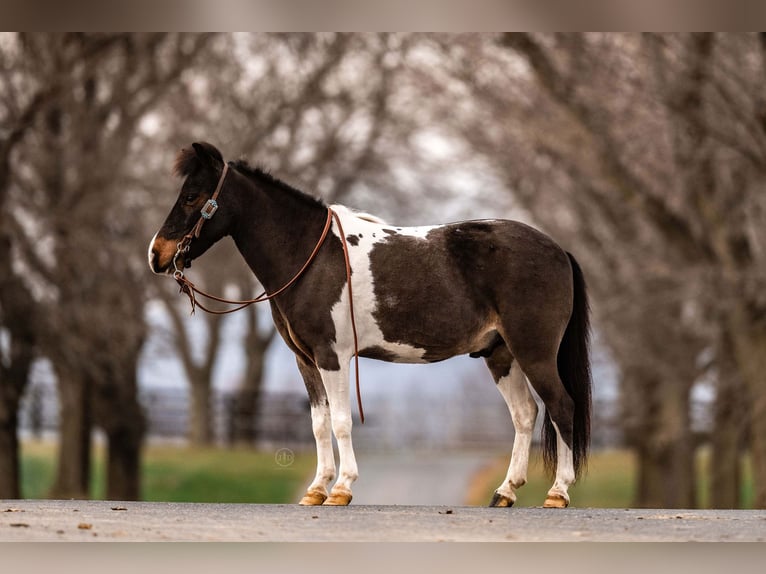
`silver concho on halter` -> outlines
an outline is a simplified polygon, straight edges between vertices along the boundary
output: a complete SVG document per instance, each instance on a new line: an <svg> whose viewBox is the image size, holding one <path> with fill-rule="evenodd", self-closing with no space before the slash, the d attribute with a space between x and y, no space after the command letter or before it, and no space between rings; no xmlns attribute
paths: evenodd
<svg viewBox="0 0 766 574"><path fill-rule="evenodd" d="M200 211L201 217L207 220L211 219L213 215L214 215L218 208L218 203L213 199L209 199Z"/></svg>

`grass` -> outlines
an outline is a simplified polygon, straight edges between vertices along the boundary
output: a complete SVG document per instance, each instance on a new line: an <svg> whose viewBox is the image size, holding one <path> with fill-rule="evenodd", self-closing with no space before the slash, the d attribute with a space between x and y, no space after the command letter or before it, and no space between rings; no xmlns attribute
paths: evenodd
<svg viewBox="0 0 766 574"><path fill-rule="evenodd" d="M572 506L609 508L630 507L635 484L634 476L635 462L630 454L624 451L601 451L593 454L589 460L588 473L569 490ZM499 457L482 470L475 478L469 492L468 504L486 506L492 497L493 492L505 477L508 465L508 457ZM516 507L541 506L551 485L551 480L544 475L540 454L534 451L531 456L527 484L517 491Z"/></svg>
<svg viewBox="0 0 766 574"><path fill-rule="evenodd" d="M197 448L180 446L151 446L145 448L142 472L142 498L149 501L210 502L293 503L315 468L315 457L313 453L296 453L293 463L285 467L277 464L274 452L261 452L243 448L234 449ZM56 456L55 445L51 443L25 442L22 446L22 497L27 498L45 498L53 481ZM95 447L93 456L91 499L103 499L105 490L103 459L103 448Z"/></svg>
<svg viewBox="0 0 766 574"><path fill-rule="evenodd" d="M709 505L709 470L711 463L710 449L702 449L696 460L696 467L698 479L698 483L699 503L701 508L707 508ZM741 507L746 509L754 507L754 494L751 461L748 455L744 459L742 469L743 478L740 491L741 501Z"/></svg>
<svg viewBox="0 0 766 574"><path fill-rule="evenodd" d="M606 450L593 452L589 460L587 473L569 490L572 507L613 508L628 508L633 505L635 488L636 462L632 454L625 450ZM494 491L507 474L508 457L499 457L476 475L469 491L467 503L471 505L487 505ZM518 492L515 506L525 507L542 505L552 481L544 475L540 454L533 451L530 461L528 481ZM708 506L708 492L707 469L709 465L709 452L702 450L697 460L699 504L702 509ZM746 460L742 490L742 508L752 508L753 497L752 476Z"/></svg>
<svg viewBox="0 0 766 574"><path fill-rule="evenodd" d="M243 448L232 449L199 448L165 445L151 445L145 449L142 473L142 498L147 501L286 503L294 503L315 469L315 456L313 452L306 453L296 452L294 462L286 467L278 465L273 452L261 452ZM573 507L628 508L634 501L636 463L634 457L626 450L595 451L591 456L587 474L569 490ZM47 442L28 441L22 444L22 494L24 498L46 498L54 476L56 455L55 444ZM494 490L503 479L507 470L508 458L504 456L496 459L476 475L467 494L466 504L481 506L488 504ZM551 482L544 474L539 454L533 451L527 485L519 490L516 506L541 506ZM104 499L103 448L95 447L91 498ZM702 508L708 505L707 470L710 464L709 453L703 450L697 460L699 501ZM753 498L752 475L746 460L742 490L744 508L752 508Z"/></svg>

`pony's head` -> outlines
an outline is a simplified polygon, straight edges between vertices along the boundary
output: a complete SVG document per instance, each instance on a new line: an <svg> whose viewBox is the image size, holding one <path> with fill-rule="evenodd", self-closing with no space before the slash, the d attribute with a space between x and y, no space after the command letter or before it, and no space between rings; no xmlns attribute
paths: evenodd
<svg viewBox="0 0 766 574"><path fill-rule="evenodd" d="M191 148L185 148L180 151L175 161L174 174L184 178L178 198L163 224L150 243L148 253L148 263L154 273L172 273L191 265L191 261L202 254L214 243L228 234L234 211L230 203L226 205L226 181L222 182L220 208L213 211L208 203L221 179L225 164L221 152L208 142L193 143ZM183 238L193 231L200 220L203 210L210 216L199 231L199 235L193 239L186 249L179 252L179 245Z"/></svg>

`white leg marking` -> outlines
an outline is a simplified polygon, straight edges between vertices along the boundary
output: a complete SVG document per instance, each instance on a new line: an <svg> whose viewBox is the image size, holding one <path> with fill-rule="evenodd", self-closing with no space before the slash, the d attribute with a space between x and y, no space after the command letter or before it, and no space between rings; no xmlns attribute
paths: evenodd
<svg viewBox="0 0 766 574"><path fill-rule="evenodd" d="M329 485L336 476L335 462L332 443L330 409L327 404L311 405L312 428L316 443L317 453L317 469L315 477L307 490L319 492L327 497Z"/></svg>
<svg viewBox="0 0 766 574"><path fill-rule="evenodd" d="M347 495L349 500L351 495L351 486L358 476L358 471L352 444L351 436L352 424L349 387L349 361L347 357L341 360L341 367L339 371L330 371L320 370L321 375L328 398L333 432L337 441L339 454L339 462L338 477L331 494Z"/></svg>
<svg viewBox="0 0 766 574"><path fill-rule="evenodd" d="M557 425L554 421L553 425L556 431L557 439L557 460L556 475L554 483L548 493L549 498L562 497L568 505L569 501L568 488L575 482L575 477L572 451L566 444L562 437Z"/></svg>
<svg viewBox="0 0 766 574"><path fill-rule="evenodd" d="M515 491L526 483L530 450L534 427L538 412L538 407L533 397L524 374L516 361L514 361L510 373L497 382L498 389L509 407L515 430L515 434L511 458L507 474L503 482L497 490L499 494L508 497L511 501L515 501L516 497Z"/></svg>

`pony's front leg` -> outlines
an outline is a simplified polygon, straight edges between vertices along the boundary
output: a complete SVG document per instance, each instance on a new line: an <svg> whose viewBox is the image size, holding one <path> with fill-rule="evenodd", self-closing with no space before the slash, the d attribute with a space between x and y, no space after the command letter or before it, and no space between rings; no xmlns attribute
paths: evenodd
<svg viewBox="0 0 766 574"><path fill-rule="evenodd" d="M335 463L332 445L331 423L329 403L322 379L317 369L298 358L298 365L308 392L311 410L312 422L312 428L316 443L317 451L317 469L315 477L299 504L304 505L320 505L327 499L329 485L335 477Z"/></svg>
<svg viewBox="0 0 766 574"><path fill-rule="evenodd" d="M349 372L348 361L340 360L340 369L336 371L320 370L321 375L328 398L332 424L332 429L337 441L340 461L339 466L339 476L329 496L323 504L339 506L348 505L352 498L351 484L358 478L358 471L352 444L351 434L352 424L349 393Z"/></svg>

